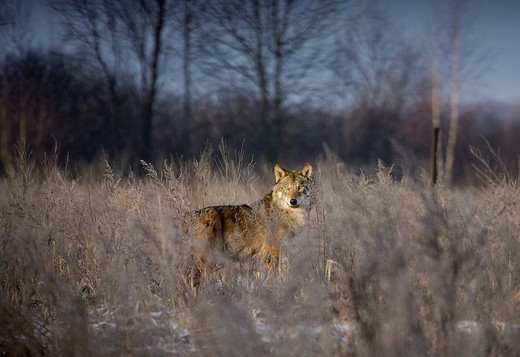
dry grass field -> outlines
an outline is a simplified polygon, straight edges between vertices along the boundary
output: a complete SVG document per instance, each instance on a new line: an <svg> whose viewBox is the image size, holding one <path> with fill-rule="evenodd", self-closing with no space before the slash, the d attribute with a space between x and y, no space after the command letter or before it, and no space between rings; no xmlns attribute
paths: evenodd
<svg viewBox="0 0 520 357"><path fill-rule="evenodd" d="M249 355L302 356L520 356L520 193L515 180L491 180L479 187L449 189L439 186L431 190L425 180L393 180L389 168L381 167L372 175L361 175L330 156L314 163L317 183L316 202L309 227L283 247L284 261L276 275L264 272L252 262L235 263L222 256L221 265L226 277L225 281L210 273L203 287L195 294L190 277L192 263L190 238L184 234L180 224L184 213L207 205L248 203L260 199L273 186L272 166L257 166L223 149L217 154L206 152L193 161L164 164L161 169L143 164L148 176L141 178L121 175L106 164L74 174L50 161L37 169L23 154L11 176L0 180L0 355L194 355L245 356Z"/></svg>

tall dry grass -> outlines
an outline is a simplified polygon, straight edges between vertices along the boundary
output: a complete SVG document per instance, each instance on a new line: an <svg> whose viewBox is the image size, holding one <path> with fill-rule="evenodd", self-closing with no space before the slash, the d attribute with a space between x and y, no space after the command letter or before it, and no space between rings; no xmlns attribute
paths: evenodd
<svg viewBox="0 0 520 357"><path fill-rule="evenodd" d="M325 355L382 356L425 355L454 356L495 356L520 354L520 195L515 180L488 181L483 187L449 190L443 187L427 188L426 180L392 180L391 169L380 166L373 176L358 175L331 156L315 163L316 182L315 206L308 229L283 247L285 258L277 276L255 275L246 263L228 262L226 280L220 281L211 275L201 291L194 295L190 279L191 269L190 240L179 226L185 212L208 205L248 203L261 198L274 182L270 167L257 167L240 153L230 153L223 145L215 155L208 150L190 162L164 163L159 169L143 162L146 178L123 177L106 163L102 171L90 170L73 175L51 161L39 169L21 152L16 172L0 181L0 353L7 355L250 355Z"/></svg>

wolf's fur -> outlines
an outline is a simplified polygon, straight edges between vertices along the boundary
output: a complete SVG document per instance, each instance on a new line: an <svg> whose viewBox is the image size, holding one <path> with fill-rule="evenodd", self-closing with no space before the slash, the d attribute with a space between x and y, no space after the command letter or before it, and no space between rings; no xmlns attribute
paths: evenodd
<svg viewBox="0 0 520 357"><path fill-rule="evenodd" d="M271 192L259 201L249 205L234 205L206 207L190 214L190 224L197 256L204 262L209 251L227 252L233 258L241 259L252 257L262 260L269 269L276 266L279 260L281 244L306 223L311 206L312 166L307 162L301 169L292 171L284 169L277 164L274 169L275 183Z"/></svg>

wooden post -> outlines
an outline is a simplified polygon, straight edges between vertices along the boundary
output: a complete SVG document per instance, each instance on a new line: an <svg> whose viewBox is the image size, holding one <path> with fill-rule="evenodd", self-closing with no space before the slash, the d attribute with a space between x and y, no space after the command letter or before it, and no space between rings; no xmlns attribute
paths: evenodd
<svg viewBox="0 0 520 357"><path fill-rule="evenodd" d="M433 186L437 183L438 179L438 171L437 164L439 140L440 128L436 126L434 128L433 126L432 139L431 161L430 164L430 185Z"/></svg>

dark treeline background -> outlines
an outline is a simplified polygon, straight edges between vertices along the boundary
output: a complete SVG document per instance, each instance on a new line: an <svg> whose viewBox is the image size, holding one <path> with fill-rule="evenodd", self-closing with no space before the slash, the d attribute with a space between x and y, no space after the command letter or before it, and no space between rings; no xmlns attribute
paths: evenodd
<svg viewBox="0 0 520 357"><path fill-rule="evenodd" d="M80 167L105 158L117 167L135 170L140 159L152 162L197 155L205 145L218 145L222 137L231 150L243 149L258 161L279 162L289 165L311 160L328 150L355 169L373 166L378 159L404 173L418 175L430 165L432 120L438 111L441 129L440 162L441 171L451 153L454 164L449 173L455 182L467 182L473 178L471 147L489 146L500 150L502 160L513 175L517 172L520 130L520 107L490 102L460 101L486 68L481 55L487 51L471 44L471 19L461 0L435 1L431 41L418 43L406 37L385 16L376 2L324 0L268 1L179 1L157 0L94 1L56 0L45 4L45 15L53 24L52 40L36 43L29 10L16 2L1 1L0 30L4 45L0 60L0 174L8 175L16 165L17 149L22 147L37 161L50 154L72 167Z"/></svg>

